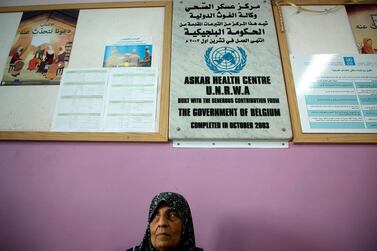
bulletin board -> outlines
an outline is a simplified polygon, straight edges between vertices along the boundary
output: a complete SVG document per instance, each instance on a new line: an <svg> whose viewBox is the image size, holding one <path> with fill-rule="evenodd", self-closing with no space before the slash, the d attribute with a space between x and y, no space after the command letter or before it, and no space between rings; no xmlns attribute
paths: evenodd
<svg viewBox="0 0 377 251"><path fill-rule="evenodd" d="M172 1L152 1L150 2L98 3L80 4L45 5L6 7L0 8L0 30L2 34L0 44L0 76L2 80L6 70L6 65L10 58L10 48L15 40L16 32L23 14L35 11L52 11L79 10L79 13L68 65L65 70L100 68L104 66L104 52L106 45L125 40L136 40L145 41L153 46L153 52L149 63L156 69L157 75L155 128L151 131L146 132L140 131L61 131L52 130L52 122L59 91L59 84L32 85L0 85L0 140L37 140L78 141L125 141L164 142L168 140L168 116L170 69L170 51L171 35Z"/></svg>
<svg viewBox="0 0 377 251"><path fill-rule="evenodd" d="M292 63L292 54L349 54L355 55L359 53L358 48L355 42L345 9L345 5L376 3L375 1L350 1L334 0L330 1L320 0L304 0L300 1L275 1L273 7L280 49L291 118L293 133L293 143L377 143L377 135L374 130L372 133L336 133L332 132L327 133L319 132L321 133L304 132L300 118L300 114L298 98L298 91L295 85Z"/></svg>

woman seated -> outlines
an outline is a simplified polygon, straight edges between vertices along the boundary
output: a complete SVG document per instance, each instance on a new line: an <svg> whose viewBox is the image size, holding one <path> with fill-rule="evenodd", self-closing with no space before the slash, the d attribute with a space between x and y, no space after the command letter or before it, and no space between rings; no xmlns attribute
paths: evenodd
<svg viewBox="0 0 377 251"><path fill-rule="evenodd" d="M182 195L170 192L164 192L155 196L152 201L149 209L148 224L143 240L139 245L126 251L202 251L204 250L195 246L195 240L194 231L191 213L188 203Z"/></svg>

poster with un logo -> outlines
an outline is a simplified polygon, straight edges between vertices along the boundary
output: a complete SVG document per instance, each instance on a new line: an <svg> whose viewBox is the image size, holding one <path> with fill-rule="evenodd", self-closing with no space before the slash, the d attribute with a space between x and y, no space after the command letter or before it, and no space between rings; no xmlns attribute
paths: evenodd
<svg viewBox="0 0 377 251"><path fill-rule="evenodd" d="M288 105L272 9L270 1L255 0L227 1L210 0L210 1L180 0L174 2L173 21L172 57L169 135L170 139L177 140L193 139L198 140L289 140L292 136Z"/></svg>

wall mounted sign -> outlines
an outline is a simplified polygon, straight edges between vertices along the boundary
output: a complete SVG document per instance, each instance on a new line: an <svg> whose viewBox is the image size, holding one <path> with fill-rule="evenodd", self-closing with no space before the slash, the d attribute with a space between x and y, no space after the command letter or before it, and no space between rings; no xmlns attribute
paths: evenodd
<svg viewBox="0 0 377 251"><path fill-rule="evenodd" d="M292 135L288 107L271 3L267 1L174 1L173 12L173 27L171 89L169 135L171 139L249 139L261 140L290 139Z"/></svg>

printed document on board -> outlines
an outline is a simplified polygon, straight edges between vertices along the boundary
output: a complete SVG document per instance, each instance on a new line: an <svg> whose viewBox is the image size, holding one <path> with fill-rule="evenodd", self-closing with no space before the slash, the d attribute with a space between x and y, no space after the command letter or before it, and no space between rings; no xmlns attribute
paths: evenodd
<svg viewBox="0 0 377 251"><path fill-rule="evenodd" d="M56 104L52 127L51 131L82 132L152 132L156 131L156 108L158 75L156 68L100 68L96 69L66 69L63 75Z"/></svg>
<svg viewBox="0 0 377 251"><path fill-rule="evenodd" d="M291 55L291 61L302 130L305 133L377 133L377 57L374 55L347 55L325 54L319 54L310 56L298 55Z"/></svg>

